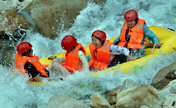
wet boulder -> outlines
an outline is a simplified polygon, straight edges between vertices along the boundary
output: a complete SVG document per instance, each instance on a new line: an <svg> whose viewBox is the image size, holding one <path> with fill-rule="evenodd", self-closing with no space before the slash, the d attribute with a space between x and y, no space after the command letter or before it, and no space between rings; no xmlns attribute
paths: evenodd
<svg viewBox="0 0 176 108"><path fill-rule="evenodd" d="M120 87L117 87L108 92L107 97L107 99L110 104L111 105L115 105L116 103L117 94L121 91L122 87L123 86L118 86Z"/></svg>
<svg viewBox="0 0 176 108"><path fill-rule="evenodd" d="M170 95L166 95L165 99L162 101L164 101L162 106L164 107L162 108L176 108L176 94L168 94Z"/></svg>
<svg viewBox="0 0 176 108"><path fill-rule="evenodd" d="M155 108L155 106L161 106L161 104L160 100L158 96L158 91L153 86L149 85L140 85L134 82L133 80L128 79L124 81L123 85L117 87L112 90L108 93L107 98L111 106L113 106L117 108L141 108L139 107L146 108Z"/></svg>
<svg viewBox="0 0 176 108"><path fill-rule="evenodd" d="M13 66L14 62L14 50L13 41L6 39L0 39L3 41L0 42L2 46L2 48L0 48L0 65L6 66L9 67Z"/></svg>
<svg viewBox="0 0 176 108"><path fill-rule="evenodd" d="M61 95L56 95L50 98L48 103L46 107L47 108L89 108L87 105L77 100L67 96Z"/></svg>
<svg viewBox="0 0 176 108"><path fill-rule="evenodd" d="M132 80L128 79L124 81L123 84L123 85L117 87L108 92L107 97L107 99L110 104L111 105L115 105L116 103L117 96L121 91L134 87L138 86L139 85Z"/></svg>
<svg viewBox="0 0 176 108"><path fill-rule="evenodd" d="M175 108L176 106L176 80L172 80L174 81L169 82L169 84L163 88L163 89L159 91L159 97L160 99L163 103L163 108Z"/></svg>
<svg viewBox="0 0 176 108"><path fill-rule="evenodd" d="M100 95L101 94L95 93L91 95L91 105L90 103L91 108L112 108L112 107L105 98Z"/></svg>
<svg viewBox="0 0 176 108"><path fill-rule="evenodd" d="M19 14L19 13L14 10L4 10L6 11L1 11L0 14L1 19L0 20L0 37L3 38L20 38L24 36L25 36L26 29L27 30L28 30L30 25L29 23L24 16Z"/></svg>
<svg viewBox="0 0 176 108"><path fill-rule="evenodd" d="M117 96L116 107L119 108L141 108L139 107L144 106L150 108L154 108L158 106L161 106L161 103L158 96L158 92L153 86L147 85L139 85L141 86L134 87L121 91Z"/></svg>
<svg viewBox="0 0 176 108"><path fill-rule="evenodd" d="M163 68L158 71L158 72L153 79L152 84L151 85L160 90L164 88L169 82L175 79L176 79L176 62L175 62L171 64L170 65Z"/></svg>
<svg viewBox="0 0 176 108"><path fill-rule="evenodd" d="M27 7L33 0L1 0L0 3L1 5L0 10L11 10L20 11Z"/></svg>
<svg viewBox="0 0 176 108"><path fill-rule="evenodd" d="M66 30L71 27L74 22L75 18L78 16L80 11L87 5L88 1L89 0L33 0L33 2L25 9L30 11L31 18L33 19L36 25L36 27L41 34L46 37L48 37L52 39L58 36L58 34L64 30ZM106 0L90 0L93 2L100 3Z"/></svg>
<svg viewBox="0 0 176 108"><path fill-rule="evenodd" d="M0 50L2 47L2 41L0 39Z"/></svg>

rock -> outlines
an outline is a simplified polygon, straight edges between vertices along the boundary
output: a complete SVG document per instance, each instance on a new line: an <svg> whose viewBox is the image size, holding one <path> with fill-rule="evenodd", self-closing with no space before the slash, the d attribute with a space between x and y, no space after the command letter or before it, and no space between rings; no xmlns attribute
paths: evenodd
<svg viewBox="0 0 176 108"><path fill-rule="evenodd" d="M155 76L153 79L152 84L151 85L160 90L161 89L165 87L169 82L175 79L176 79L176 71L175 73L176 69L176 62L175 62L171 64L170 65L165 67L160 70L159 71Z"/></svg>
<svg viewBox="0 0 176 108"><path fill-rule="evenodd" d="M163 108L176 108L176 94L171 94L166 96L163 104Z"/></svg>
<svg viewBox="0 0 176 108"><path fill-rule="evenodd" d="M128 79L124 81L123 84L121 91L124 90L138 86L138 84L133 81L134 80Z"/></svg>
<svg viewBox="0 0 176 108"><path fill-rule="evenodd" d="M25 9L29 9L31 14L32 19L33 19L36 24L36 27L43 36L48 37L52 39L58 36L58 32L59 33L64 30L66 30L71 27L74 22L74 21L78 14L79 15L80 10L81 10L87 5L88 1L89 0L33 0L33 2ZM100 3L101 1L103 2L104 0L92 0L92 1Z"/></svg>
<svg viewBox="0 0 176 108"><path fill-rule="evenodd" d="M14 42L10 41L12 40L5 39L1 39L2 41L2 45L3 45L1 49L0 50L1 54L0 52L0 63L2 66L6 66L9 67L13 66L14 62L14 46L13 48Z"/></svg>
<svg viewBox="0 0 176 108"><path fill-rule="evenodd" d="M164 89L167 89L171 92L169 93L176 94L176 80L174 80L170 82Z"/></svg>
<svg viewBox="0 0 176 108"><path fill-rule="evenodd" d="M111 105L112 105L116 104L116 100L117 96L120 92L129 88L135 87L139 85L137 84L132 80L128 79L124 81L122 86L117 87L110 91L107 96L107 99L110 104Z"/></svg>
<svg viewBox="0 0 176 108"><path fill-rule="evenodd" d="M90 108L88 106L79 101L74 99L67 96L61 95L56 95L50 98L48 103L46 107L47 108Z"/></svg>
<svg viewBox="0 0 176 108"><path fill-rule="evenodd" d="M107 0L88 0L86 1L95 2L96 4L100 4L106 1Z"/></svg>
<svg viewBox="0 0 176 108"><path fill-rule="evenodd" d="M108 91L107 98L107 99L110 104L111 105L115 105L116 103L117 94L121 91L122 87L123 86L121 86L114 88L114 89L109 92Z"/></svg>
<svg viewBox="0 0 176 108"><path fill-rule="evenodd" d="M0 39L0 50L2 47L2 41Z"/></svg>
<svg viewBox="0 0 176 108"><path fill-rule="evenodd" d="M1 19L0 20L0 33L1 37L4 36L8 36L12 38L17 38L18 36L18 38L23 36L26 30L28 30L30 25L29 26L29 22L25 19L26 18L15 11L13 10L7 10L5 11L1 11L0 14Z"/></svg>
<svg viewBox="0 0 176 108"><path fill-rule="evenodd" d="M157 106L161 106L161 103L158 97L158 91L153 87L149 85L139 85L141 86L131 88L124 90L117 95L117 99L116 106L118 108L140 108L140 107L145 105L146 106L150 108L155 108Z"/></svg>
<svg viewBox="0 0 176 108"><path fill-rule="evenodd" d="M48 37L52 39L58 36L58 34L64 30L66 30L71 27L74 22L75 18L79 15L80 10L81 10L86 6L88 2L94 2L98 4L99 4L106 1L107 0L9 0L5 1L0 1L1 5L2 4L0 8L1 11L8 10L12 10L17 11L23 13L30 13L30 20L33 20L37 29L43 36ZM8 27L8 31L9 33L15 35L12 33L14 33L16 26L11 27L9 28L10 25L8 23L5 27L5 28ZM5 31L4 33L1 33L4 35Z"/></svg>
<svg viewBox="0 0 176 108"><path fill-rule="evenodd" d="M172 95L172 94L176 95L176 80L171 81L167 86L166 86L161 90L159 92L159 96L160 100L165 101L165 99L169 96L167 95Z"/></svg>
<svg viewBox="0 0 176 108"><path fill-rule="evenodd" d="M0 10L11 10L20 11L27 7L33 0L1 0L0 3L1 5Z"/></svg>
<svg viewBox="0 0 176 108"><path fill-rule="evenodd" d="M90 104L91 108L112 108L112 105L111 107L107 100L100 95L101 94L96 93L94 94L92 94L91 97L91 106Z"/></svg>
<svg viewBox="0 0 176 108"><path fill-rule="evenodd" d="M73 24L74 20L79 13L79 11L85 7L86 3L86 1L84 0L75 0L71 1L67 0L34 0L33 3L32 7L30 10L32 17L36 24L36 27L42 35L50 38L54 38L58 36L59 31L63 29L68 29Z"/></svg>

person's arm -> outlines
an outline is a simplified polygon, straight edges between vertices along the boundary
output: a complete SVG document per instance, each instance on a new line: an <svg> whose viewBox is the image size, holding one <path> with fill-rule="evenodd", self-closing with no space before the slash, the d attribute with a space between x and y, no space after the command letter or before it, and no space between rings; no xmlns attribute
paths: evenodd
<svg viewBox="0 0 176 108"><path fill-rule="evenodd" d="M43 82L43 80L53 81L64 80L62 78L56 77L46 77L39 74L41 73L37 71L37 70L31 63L27 62L26 63L24 67L24 68L28 73L29 77L33 78L33 80L35 80L37 82ZM49 71L45 69L45 70L49 75Z"/></svg>
<svg viewBox="0 0 176 108"><path fill-rule="evenodd" d="M122 47L115 45L112 44L110 47L110 54L113 55L118 55L125 54L123 55L128 56L130 52L129 49L128 49L124 47Z"/></svg>
<svg viewBox="0 0 176 108"><path fill-rule="evenodd" d="M48 57L48 60L56 60L60 63L65 62L65 57L62 57L58 58L55 56L52 56Z"/></svg>
<svg viewBox="0 0 176 108"><path fill-rule="evenodd" d="M134 60L134 58L130 56L130 50L128 48L122 47L115 45L112 44L110 47L110 54L113 55L121 55L122 54L128 57L130 61L131 60Z"/></svg>
<svg viewBox="0 0 176 108"><path fill-rule="evenodd" d="M79 57L82 63L83 63L84 71L87 72L89 71L89 66L86 58L83 52L81 51L79 51L78 54Z"/></svg>
<svg viewBox="0 0 176 108"><path fill-rule="evenodd" d="M113 44L117 45L120 41L120 35L113 41ZM121 35L122 29L122 27L120 33Z"/></svg>
<svg viewBox="0 0 176 108"><path fill-rule="evenodd" d="M161 45L156 35L149 29L147 25L144 24L143 31L144 29L144 35L148 37L147 38L155 44L155 47L159 48L160 46L161 48Z"/></svg>
<svg viewBox="0 0 176 108"><path fill-rule="evenodd" d="M37 70L31 63L27 62L26 62L24 66L25 71L28 73L29 77L32 77L33 78L40 74L41 73L37 71Z"/></svg>

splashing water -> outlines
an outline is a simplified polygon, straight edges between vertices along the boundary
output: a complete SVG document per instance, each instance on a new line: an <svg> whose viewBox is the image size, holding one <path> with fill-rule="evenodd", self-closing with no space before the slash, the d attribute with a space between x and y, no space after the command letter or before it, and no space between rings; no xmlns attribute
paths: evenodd
<svg viewBox="0 0 176 108"><path fill-rule="evenodd" d="M35 87L26 84L27 76L25 77L21 75L16 75L12 73L11 69L4 67L0 66L1 75L0 78L0 101L0 106L3 108L41 108L45 107L48 102L49 98L57 94L61 94L69 96L87 103L89 103L90 95L95 92L99 92L104 96L106 91L110 90L122 84L124 80L129 79L133 80L139 84L150 84L155 74L162 68L174 62L176 56L176 52L172 52L174 53L164 55L160 54L160 55L149 60L144 68L140 70L135 74L123 74L119 72L117 75L113 75L113 71L106 74L103 73L97 78L92 77L91 74L77 73L68 77L63 81L53 82L39 86ZM115 0L107 0L105 4L100 5L89 3L87 7L81 11L75 20L75 22L71 28L67 31L61 32L58 37L54 40L47 38L43 37L38 33L34 33L31 31L27 31L27 36L24 41L28 41L33 45L34 53L40 57L40 58L58 53L63 51L60 45L62 38L66 35L71 34L78 38L78 42L84 45L88 45L91 40L91 33L95 30L100 29L106 32L109 38L115 37L120 34L120 29L123 23L123 13L129 9L136 9L139 13L139 17L145 19L148 25L154 25L173 28L176 29L175 23L176 21L176 5L175 0L171 0L167 1L163 0L157 1L147 1L143 2L143 0L136 1L134 0L125 0L121 1Z"/></svg>

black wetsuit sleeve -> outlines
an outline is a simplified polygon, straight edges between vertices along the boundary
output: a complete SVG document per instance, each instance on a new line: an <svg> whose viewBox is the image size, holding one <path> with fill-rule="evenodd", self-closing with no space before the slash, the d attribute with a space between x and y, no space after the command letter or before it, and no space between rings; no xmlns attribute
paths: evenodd
<svg viewBox="0 0 176 108"><path fill-rule="evenodd" d="M37 71L37 70L31 63L27 62L26 62L24 66L25 72L26 70L29 76L30 77L34 78L35 77L39 74L41 73Z"/></svg>
<svg viewBox="0 0 176 108"><path fill-rule="evenodd" d="M45 76L40 74L39 70L38 72L34 65L29 62L26 62L24 68L26 72L27 70L27 72L30 78L31 77L33 78L36 77L39 73L41 77L47 77ZM46 68L45 71L46 72L47 72L49 78L49 72Z"/></svg>

